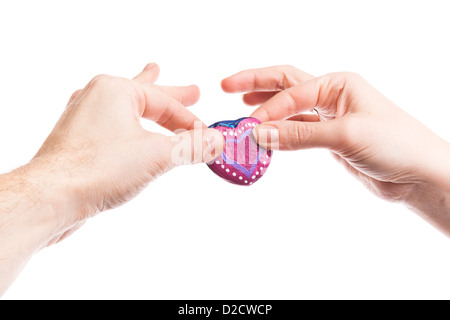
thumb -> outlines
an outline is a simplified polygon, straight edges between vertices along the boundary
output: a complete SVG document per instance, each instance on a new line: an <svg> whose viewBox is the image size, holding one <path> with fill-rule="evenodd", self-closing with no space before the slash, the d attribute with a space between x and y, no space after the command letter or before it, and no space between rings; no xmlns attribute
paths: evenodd
<svg viewBox="0 0 450 320"><path fill-rule="evenodd" d="M200 163L210 162L219 156L223 152L224 144L224 138L221 132L215 129L203 128L194 128L196 129L181 132L171 137L171 151L170 155L171 161L175 166L180 165Z"/></svg>
<svg viewBox="0 0 450 320"><path fill-rule="evenodd" d="M322 147L334 150L341 147L342 140L339 128L339 121L338 119L320 122L282 121L277 121L267 122L259 125L254 128L253 133L259 145L268 149L293 150Z"/></svg>

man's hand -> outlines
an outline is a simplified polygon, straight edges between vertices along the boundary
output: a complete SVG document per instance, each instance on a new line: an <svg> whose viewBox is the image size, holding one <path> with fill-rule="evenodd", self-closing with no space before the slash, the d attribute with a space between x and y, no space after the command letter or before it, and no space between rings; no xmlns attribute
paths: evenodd
<svg viewBox="0 0 450 320"><path fill-rule="evenodd" d="M179 164L211 161L221 153L223 148L223 137L217 130L209 129L184 107L194 104L199 99L199 90L197 86L176 87L160 86L153 84L159 74L159 66L149 63L141 73L132 80L104 75L97 76L84 88L74 93L59 121L37 154L27 165L0 177L0 296L33 253L46 246L61 240L75 230L88 218L99 212L118 206L135 196L152 180ZM144 130L140 122L142 118L149 119L172 131L185 130L171 137L165 135Z"/></svg>
<svg viewBox="0 0 450 320"><path fill-rule="evenodd" d="M202 157L195 159L189 158L187 162L206 162L212 160L221 152L223 138L215 130L209 129L185 107L194 104L199 98L198 86L174 87L160 86L153 84L160 72L157 64L149 64L142 72L132 80L102 75L95 77L85 88L74 93L63 115L50 135L32 161L43 167L51 168L55 175L70 182L67 187L70 193L75 196L74 202L83 204L82 210L73 218L77 221L93 214L119 205L134 196L151 181L176 165L172 152L182 138L191 139L190 147L202 150ZM141 117L151 120L172 131L183 130L203 129L202 144L194 146L194 132L183 133L175 138L144 130L140 123ZM194 155L200 150L192 150Z"/></svg>

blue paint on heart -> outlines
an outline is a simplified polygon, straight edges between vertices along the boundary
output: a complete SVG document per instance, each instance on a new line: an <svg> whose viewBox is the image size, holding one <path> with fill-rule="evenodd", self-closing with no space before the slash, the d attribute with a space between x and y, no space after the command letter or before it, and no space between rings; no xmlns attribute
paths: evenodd
<svg viewBox="0 0 450 320"><path fill-rule="evenodd" d="M236 120L226 120L217 122L209 126L209 128L214 128L219 126L223 126L232 128L236 128L241 121L248 118L244 117Z"/></svg>

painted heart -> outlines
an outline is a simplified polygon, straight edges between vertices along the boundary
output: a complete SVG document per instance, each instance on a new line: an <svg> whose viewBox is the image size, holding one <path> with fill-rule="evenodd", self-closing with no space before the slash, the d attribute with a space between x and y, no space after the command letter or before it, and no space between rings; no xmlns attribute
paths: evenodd
<svg viewBox="0 0 450 320"><path fill-rule="evenodd" d="M257 119L248 117L239 119L232 121L221 121L213 124L208 128L213 128L222 132L225 142L224 150L222 154L213 161L207 164L210 169L219 176L229 182L240 185L251 185L260 179L266 171L270 163L272 155L272 151L260 147L255 141L252 135L252 131L255 126L261 122Z"/></svg>

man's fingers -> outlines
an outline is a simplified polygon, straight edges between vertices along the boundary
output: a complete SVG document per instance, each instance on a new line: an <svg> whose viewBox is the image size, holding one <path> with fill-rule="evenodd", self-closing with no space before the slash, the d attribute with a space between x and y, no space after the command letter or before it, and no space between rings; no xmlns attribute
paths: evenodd
<svg viewBox="0 0 450 320"><path fill-rule="evenodd" d="M161 155L161 160L170 167L181 165L210 162L217 158L223 151L224 145L224 138L220 131L213 129L205 128L200 126L188 131L183 131L171 137L155 133L149 133L149 138L153 140L160 139L160 143L150 143L147 145L156 145L160 148L156 151Z"/></svg>
<svg viewBox="0 0 450 320"><path fill-rule="evenodd" d="M313 76L291 66L274 66L270 67L257 69L253 69L242 71L224 79L221 84L224 91L231 93L258 91L278 91L286 89L304 81L312 79Z"/></svg>
<svg viewBox="0 0 450 320"><path fill-rule="evenodd" d="M140 74L133 78L133 80L143 83L146 83L151 84L155 82L159 76L160 70L159 66L154 63L150 63L145 66L145 67L141 72Z"/></svg>
<svg viewBox="0 0 450 320"><path fill-rule="evenodd" d="M186 106L194 105L198 100L200 95L200 89L195 85L191 85L189 86L154 86L159 90L179 101L181 103ZM159 67L156 63L151 63L146 65L142 72L132 79L145 85L152 85L157 79L159 75L160 71Z"/></svg>
<svg viewBox="0 0 450 320"><path fill-rule="evenodd" d="M311 122L287 121L278 121L263 123L254 128L254 135L258 142L261 146L270 149L289 150L293 150L324 147L333 150L341 149L346 142L341 133L342 132L340 119L323 122Z"/></svg>
<svg viewBox="0 0 450 320"><path fill-rule="evenodd" d="M155 88L161 91L175 99L185 106L190 106L194 104L199 100L200 96L200 91L197 85L191 85L189 86L155 86Z"/></svg>
<svg viewBox="0 0 450 320"><path fill-rule="evenodd" d="M188 130L193 129L196 123L200 123L202 126L207 127L197 117L185 108L185 106L175 99L156 89L146 85L141 85L140 87L143 91L145 99L143 112L141 112L141 116L147 119L151 120L172 131L180 129L184 129Z"/></svg>
<svg viewBox="0 0 450 320"><path fill-rule="evenodd" d="M182 129L189 130L194 128L195 123L199 123L203 126L205 126L199 119L185 108L185 106L191 105L198 101L200 93L198 87L194 85L174 87L166 86L156 86L151 84L158 79L160 70L158 65L154 63L150 63L144 68L142 72L133 79L136 83L136 87L143 93L141 97L143 97L140 102L141 108L139 111L139 115L147 119L151 120L172 131Z"/></svg>
<svg viewBox="0 0 450 320"><path fill-rule="evenodd" d="M192 164L199 163L204 163L212 161L218 157L223 152L224 144L224 138L220 131L214 129L204 128L196 128L193 130L187 131L180 133L173 137L171 137L173 144L172 142L171 160L174 165Z"/></svg>

